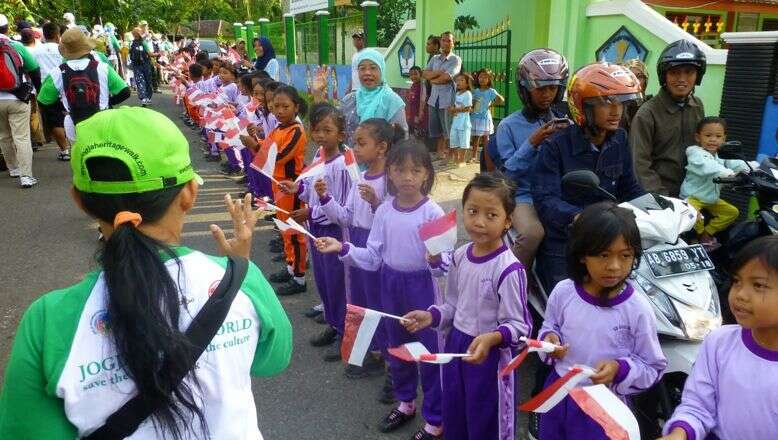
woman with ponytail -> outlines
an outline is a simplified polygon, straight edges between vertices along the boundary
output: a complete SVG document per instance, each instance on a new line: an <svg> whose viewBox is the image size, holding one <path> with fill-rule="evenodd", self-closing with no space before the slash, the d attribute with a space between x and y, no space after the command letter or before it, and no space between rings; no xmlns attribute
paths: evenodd
<svg viewBox="0 0 778 440"><path fill-rule="evenodd" d="M139 404L151 413L128 438L139 439L189 439L200 438L261 439L249 377L277 374L285 369L291 357L291 325L267 281L252 262L215 335L200 355L187 330L225 275L228 259L206 255L180 245L185 216L195 203L201 179L193 172L187 140L171 121L157 112L137 107L103 111L78 125L78 139L72 154L73 197L77 205L99 223L106 239L98 258L99 267L74 286L48 293L33 303L21 319L7 369L0 404L0 439L109 438L93 436L113 413L139 394ZM219 226L210 226L221 252L233 258L249 258L256 219L249 199L232 201L228 195L225 200L234 224L235 236L228 241Z"/></svg>

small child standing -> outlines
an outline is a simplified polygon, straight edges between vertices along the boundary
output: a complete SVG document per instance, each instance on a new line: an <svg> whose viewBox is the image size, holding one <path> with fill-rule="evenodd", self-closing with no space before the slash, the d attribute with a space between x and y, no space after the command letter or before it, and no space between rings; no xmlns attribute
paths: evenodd
<svg viewBox="0 0 778 440"><path fill-rule="evenodd" d="M343 228L326 216L321 205L331 199L339 205L344 205L351 188L352 182L342 154L343 142L345 135L345 116L329 103L317 103L310 109L310 120L313 142L320 147L319 152L325 162L323 173L317 176L308 177L297 183L290 181L281 181L280 185L285 192L296 195L309 206L292 212L291 217L300 224L307 221L310 232L317 237L328 236L343 241ZM324 307L324 316L329 326L319 335L310 340L313 346L326 346L339 341L343 334L346 308L346 291L344 265L334 254L324 254L314 248L310 251L317 289ZM336 343L325 353L324 360L330 362L340 360L340 344Z"/></svg>
<svg viewBox="0 0 778 440"><path fill-rule="evenodd" d="M471 114L472 134L471 144L472 148L471 163L477 163L479 159L479 147L486 147L489 141L489 136L494 133L494 125L492 117L491 108L492 104L501 105L504 103L504 97L497 92L492 86L494 75L490 69L484 68L477 73L475 79L477 87L473 92L473 109Z"/></svg>
<svg viewBox="0 0 778 440"><path fill-rule="evenodd" d="M737 321L737 325L726 325L710 333L703 341L692 371L686 382L681 403L664 426L665 440L724 439L757 440L778 438L778 418L774 415L778 404L778 236L767 236L751 241L736 255L731 268L734 274L729 296L730 307Z"/></svg>
<svg viewBox="0 0 778 440"><path fill-rule="evenodd" d="M380 286L382 311L397 315L403 315L414 310L425 310L436 303L437 292L428 261L426 248L418 233L420 225L445 215L439 205L429 198L435 176L431 158L425 146L415 141L407 141L391 149L387 161L389 198L376 210L372 227L365 248L357 247L326 236L317 240L317 248L324 253L338 253L343 261L366 270L376 271L380 268L381 281ZM379 423L379 431L384 432L395 431L415 418L417 390L420 376L424 397L421 412L427 424L412 438L419 440L431 440L440 438L442 432L440 367L435 364L417 365L390 358L389 362L395 395L400 404ZM438 352L437 335L429 328L410 335L396 319L385 323L389 346L395 347L413 341L420 342L432 352Z"/></svg>
<svg viewBox="0 0 778 440"><path fill-rule="evenodd" d="M711 247L716 247L718 243L714 235L723 230L737 219L739 212L737 208L724 200L720 198L720 186L713 182L714 178L731 176L738 172L748 171L748 166L743 160L730 160L720 159L717 154L720 147L726 140L726 122L723 118L715 117L705 117L696 126L695 139L698 145L690 146L686 149L687 160L686 175L681 187L681 197L687 199L689 203L699 211L704 208L713 216L706 226L700 217L695 225L695 229L702 244Z"/></svg>
<svg viewBox="0 0 778 440"><path fill-rule="evenodd" d="M406 96L406 118L409 128L409 134L415 136L420 139L426 138L427 123L426 100L427 100L426 91L422 79L422 69L418 66L413 66L408 73L412 84Z"/></svg>
<svg viewBox="0 0 778 440"><path fill-rule="evenodd" d="M608 385L615 394L622 397L643 391L657 382L667 365L667 361L659 344L653 310L646 297L635 294L628 278L642 253L640 234L633 213L610 202L603 202L588 206L572 224L566 255L568 279L560 281L550 294L543 325L538 335L539 339L562 346L549 356L555 359L554 367L546 381L546 387L566 374L573 365L587 365L595 369L595 373L590 379L591 383ZM540 440L575 439L608 439L603 428L581 410L571 397L567 396L550 410L540 416Z"/></svg>
<svg viewBox="0 0 778 440"><path fill-rule="evenodd" d="M471 127L470 113L472 110L473 96L471 92L472 86L472 79L468 73L459 73L454 78L457 92L454 104L448 110L449 114L453 115L450 132L450 147L454 152L454 160L459 167L464 167L465 163L466 153L470 147Z"/></svg>
<svg viewBox="0 0 778 440"><path fill-rule="evenodd" d="M446 302L440 306L433 305L426 311L414 311L403 316L408 320L404 326L413 333L430 326L447 335L444 353L470 353L469 357L454 360L442 366L443 398L443 423L446 440L514 439L514 417L513 374L498 379L498 372L510 362L512 355L511 349L518 349L520 336L528 336L531 329L531 319L526 303L526 276L524 268L503 241L503 236L511 227L511 213L515 206L512 186L504 179L491 174L478 174L466 187L463 194L464 224L472 240L455 251L447 279Z"/></svg>

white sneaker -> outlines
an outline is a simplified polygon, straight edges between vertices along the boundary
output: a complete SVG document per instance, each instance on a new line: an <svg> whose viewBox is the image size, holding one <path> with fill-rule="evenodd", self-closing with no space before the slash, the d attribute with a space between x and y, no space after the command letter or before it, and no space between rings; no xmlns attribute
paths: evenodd
<svg viewBox="0 0 778 440"><path fill-rule="evenodd" d="M17 178L21 176L20 171L17 167L16 169L9 169L9 176L13 178Z"/></svg>
<svg viewBox="0 0 778 440"><path fill-rule="evenodd" d="M31 176L21 176L20 179L20 184L22 188L30 188L37 184L38 182L39 181L35 178Z"/></svg>

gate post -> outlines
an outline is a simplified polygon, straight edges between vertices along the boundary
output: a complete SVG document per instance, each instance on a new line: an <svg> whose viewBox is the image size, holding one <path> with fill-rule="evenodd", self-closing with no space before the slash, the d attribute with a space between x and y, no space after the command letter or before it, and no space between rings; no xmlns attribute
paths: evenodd
<svg viewBox="0 0 778 440"><path fill-rule="evenodd" d="M330 61L329 58L329 12L325 10L320 10L315 13L318 19L318 65L328 65Z"/></svg>
<svg viewBox="0 0 778 440"><path fill-rule="evenodd" d="M263 17L258 20L259 24L260 34L260 36L264 37L268 37L268 25L270 21L268 18Z"/></svg>
<svg viewBox="0 0 778 440"><path fill-rule="evenodd" d="M254 21L246 21L244 24L246 29L245 34L245 38L246 52L249 60L254 59L255 57L253 44L254 32Z"/></svg>
<svg viewBox="0 0 778 440"><path fill-rule="evenodd" d="M296 49L295 46L295 30L294 15L290 13L286 13L284 16L285 27L286 49L286 53L287 65L295 64Z"/></svg>
<svg viewBox="0 0 778 440"><path fill-rule="evenodd" d="M361 6L364 10L364 28L366 41L365 42L365 47L377 47L377 11L379 4L377 1L368 0L361 3Z"/></svg>
<svg viewBox="0 0 778 440"><path fill-rule="evenodd" d="M238 22L233 23L234 39L238 40L242 38L242 28L243 24Z"/></svg>

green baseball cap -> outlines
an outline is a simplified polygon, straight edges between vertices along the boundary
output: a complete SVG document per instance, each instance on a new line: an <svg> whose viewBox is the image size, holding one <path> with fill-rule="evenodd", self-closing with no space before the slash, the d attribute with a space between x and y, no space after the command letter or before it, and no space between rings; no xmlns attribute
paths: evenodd
<svg viewBox="0 0 778 440"><path fill-rule="evenodd" d="M76 126L76 141L72 148L71 161L74 187L83 192L105 194L126 194L146 192L181 185L194 179L200 184L204 183L202 178L194 172L190 158L188 141L172 121L159 112L140 107L123 107L101 111ZM99 157L117 159L126 165L133 178L129 181L95 181L90 178L86 164L89 159Z"/></svg>

